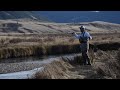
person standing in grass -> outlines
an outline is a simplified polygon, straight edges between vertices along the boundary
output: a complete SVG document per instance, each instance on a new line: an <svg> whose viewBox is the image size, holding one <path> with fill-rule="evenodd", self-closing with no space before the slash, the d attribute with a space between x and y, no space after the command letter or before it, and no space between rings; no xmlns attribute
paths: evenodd
<svg viewBox="0 0 120 90"><path fill-rule="evenodd" d="M92 39L91 35L87 32L85 26L81 26L80 28L79 26L81 33L79 34L74 33L76 32L73 33L76 38L79 39L80 43L80 48L82 53L83 63L85 65L91 65L91 63L88 55L89 45L89 40Z"/></svg>

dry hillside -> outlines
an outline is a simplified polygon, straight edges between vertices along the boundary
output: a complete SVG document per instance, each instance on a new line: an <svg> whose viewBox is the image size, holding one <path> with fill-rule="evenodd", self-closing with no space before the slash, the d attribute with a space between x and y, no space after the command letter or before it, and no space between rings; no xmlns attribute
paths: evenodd
<svg viewBox="0 0 120 90"><path fill-rule="evenodd" d="M28 19L19 19L17 20L0 20L0 31L1 35L3 33L32 33L37 34L50 33L48 34L54 33L58 33L56 34L62 33L77 32L79 32L79 26L82 25L86 26L87 30L93 33L113 33L120 32L120 26L119 24L115 24L104 22L97 22L99 21L93 22L89 22L76 24L60 23L46 23L35 21Z"/></svg>

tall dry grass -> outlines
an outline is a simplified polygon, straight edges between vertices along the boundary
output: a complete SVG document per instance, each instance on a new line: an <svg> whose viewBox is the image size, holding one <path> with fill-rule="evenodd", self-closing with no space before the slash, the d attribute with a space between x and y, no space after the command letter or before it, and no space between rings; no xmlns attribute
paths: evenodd
<svg viewBox="0 0 120 90"><path fill-rule="evenodd" d="M115 56L113 59L112 56L114 55L109 53L109 57L107 58L105 59L107 60L103 60L106 62L102 62L100 65L96 65L96 68L95 66L97 73L97 74L106 79L120 79L120 48L118 52L117 53L117 55L115 52L114 54L116 54ZM99 64L98 62L97 64Z"/></svg>
<svg viewBox="0 0 120 90"><path fill-rule="evenodd" d="M74 53L79 52L79 44L73 44L74 41L73 38L58 36L44 36L44 37L36 35L18 35L18 38L17 36L13 36L9 35L11 36L1 36L0 39L0 59L5 58L19 57L32 56L50 55L53 54L51 55L61 54Z"/></svg>
<svg viewBox="0 0 120 90"><path fill-rule="evenodd" d="M50 55L62 54L75 53L79 53L80 52L79 48L79 44L77 45L51 45L47 46L49 45L45 46L47 45L42 46L44 45L39 46L41 45L30 46L24 47L20 46L18 47L19 46L16 47L0 48L0 59L5 58L21 57L30 56L35 56Z"/></svg>
<svg viewBox="0 0 120 90"><path fill-rule="evenodd" d="M25 34L21 35L15 35L1 36L0 39L0 58L5 58L16 57L20 57L36 55L36 56L47 55L63 54L72 53L79 53L80 51L79 44L79 40L75 40L77 39L73 38L73 36L63 35L59 36L61 35L51 35L53 34L46 36L48 35L31 35L33 34L29 35L23 35ZM102 50L116 49L117 50L119 48L120 44L118 43L109 43L105 44L105 43L103 44L98 44L97 47ZM94 56L90 56L93 58L94 58ZM91 45L90 47L92 47Z"/></svg>
<svg viewBox="0 0 120 90"><path fill-rule="evenodd" d="M72 69L72 65L71 65L67 62L62 61L64 60L60 60L58 61L53 61L52 63L45 65L44 66L44 70L41 72L37 72L35 75L34 79L70 79L71 78L69 73L68 72L71 67Z"/></svg>

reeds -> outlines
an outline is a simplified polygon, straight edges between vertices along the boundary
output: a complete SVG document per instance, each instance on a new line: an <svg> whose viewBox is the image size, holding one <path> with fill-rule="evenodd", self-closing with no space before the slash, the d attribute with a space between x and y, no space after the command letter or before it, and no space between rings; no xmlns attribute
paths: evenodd
<svg viewBox="0 0 120 90"><path fill-rule="evenodd" d="M4 48L4 47L0 49L0 59L5 58L21 57L31 56L35 56L50 55L65 54L72 53L76 53L80 52L79 45L79 44L77 45L43 45L45 46L41 45L27 46L26 47L18 46Z"/></svg>

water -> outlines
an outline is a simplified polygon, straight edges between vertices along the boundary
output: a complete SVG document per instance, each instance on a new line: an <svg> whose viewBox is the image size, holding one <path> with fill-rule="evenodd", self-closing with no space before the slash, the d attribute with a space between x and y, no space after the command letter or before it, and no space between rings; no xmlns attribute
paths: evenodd
<svg viewBox="0 0 120 90"><path fill-rule="evenodd" d="M14 63L25 62L29 62L38 61L42 61L47 59L60 57L63 56L61 57L67 56L71 56L76 54L74 53L72 54L68 54L54 55L45 56L37 57L33 56L27 57L13 58L3 59L0 60L0 64L3 63Z"/></svg>
<svg viewBox="0 0 120 90"><path fill-rule="evenodd" d="M75 22L73 23L77 22L75 23L80 22L86 22L99 21L103 21L107 22L116 23L120 24L120 16L119 18L120 14L120 11L36 11L38 12L33 12L39 15L42 15L55 22L60 23L69 23L73 22L71 23Z"/></svg>

